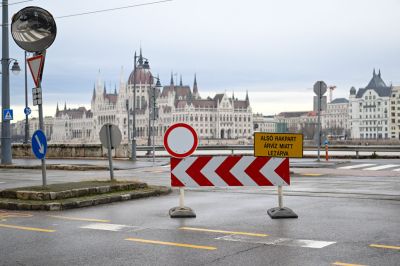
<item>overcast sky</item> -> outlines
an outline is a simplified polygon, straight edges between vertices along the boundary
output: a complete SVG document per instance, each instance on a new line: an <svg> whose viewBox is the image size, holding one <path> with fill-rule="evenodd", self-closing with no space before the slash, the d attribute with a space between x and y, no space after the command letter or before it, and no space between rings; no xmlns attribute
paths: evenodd
<svg viewBox="0 0 400 266"><path fill-rule="evenodd" d="M26 3L9 6L9 17L24 6L33 5L48 9L56 19L58 33L55 42L48 50L43 78L44 111L46 115L54 115L56 102L63 106L66 100L68 107L89 106L94 83L100 69L108 90L118 86L121 67L125 69L125 80L132 70L134 51L142 47L144 56L149 59L153 74L159 74L163 85L169 84L171 71L183 76L183 83L191 86L196 72L201 96L205 97L226 91L229 95L234 91L236 97L244 98L247 89L253 110L265 114L274 114L284 111L295 111L312 110L313 83L318 80L323 80L329 85L337 85L333 97L348 97L350 86L365 87L372 76L373 68L380 69L384 80L387 84L400 85L400 24L398 20L400 0L279 0L176 0L159 4L81 16L58 18L66 15L151 2L153 0L82 0L35 0ZM18 76L10 75L11 85L11 105L18 120L23 117L24 95L24 79L22 73ZM10 57L23 61L23 53L10 36ZM32 80L29 75L29 106L32 102L31 97ZM9 0L11 4L19 0Z"/></svg>

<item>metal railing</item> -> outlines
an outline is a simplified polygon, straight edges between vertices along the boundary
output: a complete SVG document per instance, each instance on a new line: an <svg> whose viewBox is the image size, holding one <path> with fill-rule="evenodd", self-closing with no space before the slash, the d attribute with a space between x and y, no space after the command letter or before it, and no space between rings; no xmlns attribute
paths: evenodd
<svg viewBox="0 0 400 266"><path fill-rule="evenodd" d="M354 152L356 157L358 158L360 152L400 152L400 145L329 145L329 151L333 151ZM254 149L253 145L209 145L205 146L198 146L196 150L203 151L230 151L233 155L234 151L250 151ZM308 145L303 147L303 151L317 151L317 145L311 146ZM153 146L138 146L137 149L139 151L149 151L153 150ZM158 145L154 147L156 151L165 151L164 145ZM321 149L325 147L324 145L321 145Z"/></svg>

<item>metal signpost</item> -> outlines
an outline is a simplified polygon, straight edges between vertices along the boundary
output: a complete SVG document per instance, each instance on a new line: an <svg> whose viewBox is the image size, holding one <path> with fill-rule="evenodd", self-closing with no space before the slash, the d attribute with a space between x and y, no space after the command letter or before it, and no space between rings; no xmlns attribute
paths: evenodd
<svg viewBox="0 0 400 266"><path fill-rule="evenodd" d="M110 173L110 177L112 181L114 180L114 176L112 158L112 149L114 149L120 145L122 139L122 135L121 132L118 127L112 124L108 123L103 125L101 129L99 134L100 140L103 146L104 147L108 149L108 154Z"/></svg>
<svg viewBox="0 0 400 266"><path fill-rule="evenodd" d="M33 105L38 105L39 113L39 126L40 130L45 131L44 127L42 101L42 92L41 83L46 50L46 49L52 45L56 37L57 30L55 21L52 15L46 10L39 7L30 6L22 9L15 14L12 18L11 31L12 36L17 45L26 51L34 53L35 55L27 60L30 69L36 86L33 90ZM43 186L46 186L46 171L45 154L41 159L42 165ZM32 148L34 142L32 140ZM37 142L36 137L35 140Z"/></svg>
<svg viewBox="0 0 400 266"><path fill-rule="evenodd" d="M41 159L43 163L44 162L47 151L47 140L45 135L42 130L36 130L32 136L32 141L31 139L32 147L32 151L34 154L36 158ZM42 181L43 187L47 185L46 175L46 171L45 164L43 169L42 167Z"/></svg>
<svg viewBox="0 0 400 266"><path fill-rule="evenodd" d="M196 149L198 145L198 137L196 132L190 125L183 123L177 123L169 127L165 133L164 138L164 146L166 150L172 157L179 158L184 158L190 156ZM170 209L169 212L171 218L185 218L196 217L195 212L190 208L184 206L184 188L181 186L179 186L180 195L179 200L179 206ZM173 166L172 161L173 158L171 158L171 175Z"/></svg>
<svg viewBox="0 0 400 266"><path fill-rule="evenodd" d="M317 143L318 153L318 157L317 161L320 161L320 155L321 137L321 124L320 120L321 104L321 100L322 96L326 93L327 89L327 86L325 82L323 81L317 81L314 85L313 89L315 94L318 96L318 138Z"/></svg>

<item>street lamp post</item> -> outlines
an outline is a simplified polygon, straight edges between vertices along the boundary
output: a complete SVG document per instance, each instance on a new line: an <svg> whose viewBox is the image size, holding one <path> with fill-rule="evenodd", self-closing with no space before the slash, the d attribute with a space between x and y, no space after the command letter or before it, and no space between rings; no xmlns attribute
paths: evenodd
<svg viewBox="0 0 400 266"><path fill-rule="evenodd" d="M152 87L151 86L152 92L152 101L150 105L149 103L149 114L150 118L149 123L149 142L148 146L152 145L151 144L150 139L150 132L151 132L153 149L153 166L155 162L155 130L156 110L156 89L160 89L161 87L161 85L159 77L155 78L157 79L156 86ZM150 129L150 124L151 120L152 122L151 130ZM152 79L154 77L151 77L151 81ZM152 108L152 112L151 110Z"/></svg>
<svg viewBox="0 0 400 266"><path fill-rule="evenodd" d="M10 99L9 66L12 61L15 61L11 69L13 73L18 73L20 70L17 60L9 58L8 19L8 0L3 0L2 5L2 56L1 60L2 68L2 110L1 115L3 115L3 109L10 109ZM1 144L1 164L12 164L11 139L11 135L10 120L6 120L2 117Z"/></svg>
<svg viewBox="0 0 400 266"><path fill-rule="evenodd" d="M130 142L130 119L129 114L130 116L129 103L129 99L126 100L127 117L127 123L128 127L127 131L128 137L128 145Z"/></svg>
<svg viewBox="0 0 400 266"><path fill-rule="evenodd" d="M9 79L9 51L8 28L8 0L3 0L2 5L2 57L1 61L2 65L2 115L4 109L9 109L10 105ZM2 119L1 144L1 164L12 164L11 143L11 138L10 121Z"/></svg>
<svg viewBox="0 0 400 266"><path fill-rule="evenodd" d="M25 68L24 75L25 73L24 79L25 77L25 111L28 107L28 100L27 83L27 51L25 51L24 54L25 61L24 62ZM26 144L28 143L29 131L29 126L28 115L29 115L26 111L25 116L25 134L24 143Z"/></svg>
<svg viewBox="0 0 400 266"><path fill-rule="evenodd" d="M136 53L135 51L134 58L134 64L133 91L133 129L132 134L131 159L132 161L136 161L137 160L136 155L136 72L137 58Z"/></svg>

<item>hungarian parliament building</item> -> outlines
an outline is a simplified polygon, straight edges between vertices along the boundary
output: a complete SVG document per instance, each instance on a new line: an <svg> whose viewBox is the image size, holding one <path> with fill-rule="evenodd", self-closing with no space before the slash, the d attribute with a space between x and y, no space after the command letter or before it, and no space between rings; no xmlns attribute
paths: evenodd
<svg viewBox="0 0 400 266"><path fill-rule="evenodd" d="M317 96L313 96L313 110L284 112L268 116L252 112L248 94L241 100L225 93L217 94L213 97L201 98L196 78L194 75L193 86L183 85L181 77L179 84L175 84L172 73L169 86L161 86L160 80L152 75L148 61L144 59L141 51L134 68L126 82L122 70L118 89L111 93L106 90L105 84L99 76L94 85L90 111L83 107L75 109L67 108L66 103L62 109L57 105L55 117L45 117L44 121L46 138L52 143L100 144L99 133L102 126L107 123L117 125L121 131L123 143L129 143L134 137L138 145L151 145L154 137L154 143L158 145L162 144L164 134L170 125L181 122L191 125L196 131L199 137L200 144L251 144L254 131L265 132L302 133L305 140L315 140L318 135L318 105ZM349 91L349 98L332 98L332 91L337 86L330 86L329 97L323 95L320 100L320 108L322 135L323 139L354 140L387 140L397 144L400 140L400 86L386 85L379 69L378 74L374 69L368 85L358 89L351 87ZM19 142L24 137L25 121L19 121L12 125L13 142ZM37 118L30 118L29 123L29 136L40 126Z"/></svg>
<svg viewBox="0 0 400 266"><path fill-rule="evenodd" d="M149 145L154 133L155 142L161 145L164 133L170 125L180 122L190 124L196 131L201 141L211 141L217 139L229 139L243 141L252 137L253 133L253 116L248 94L244 100L240 100L225 93L217 94L212 98L208 97L203 99L200 95L195 75L192 88L182 84L182 77L179 84L175 84L172 74L169 86L161 86L160 81L152 75L148 61L144 59L140 51L136 67L131 73L127 82L123 76L122 70L118 89L111 93L107 91L104 83L99 76L94 86L90 111L83 107L75 109L67 108L66 103L61 110L57 104L51 135L51 143L100 143L99 134L101 128L104 124L109 123L116 125L121 131L123 142L128 143L135 135L138 145Z"/></svg>

